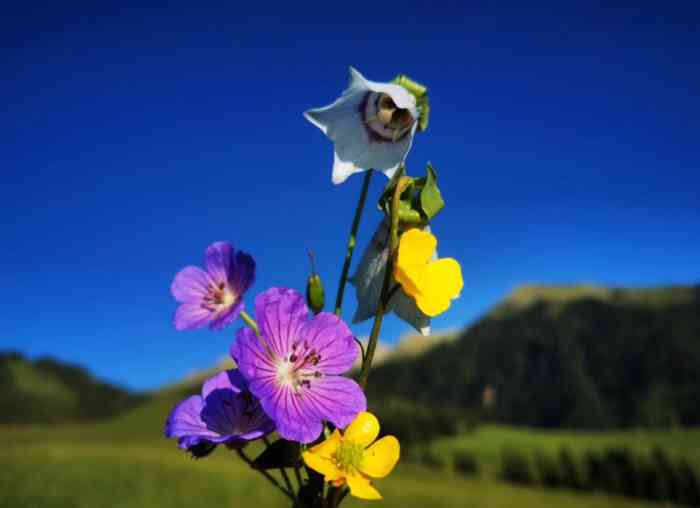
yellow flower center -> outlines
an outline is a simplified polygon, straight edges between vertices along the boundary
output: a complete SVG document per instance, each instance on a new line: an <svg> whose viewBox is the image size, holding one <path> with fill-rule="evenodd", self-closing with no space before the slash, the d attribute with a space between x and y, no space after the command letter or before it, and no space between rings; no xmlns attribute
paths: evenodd
<svg viewBox="0 0 700 508"><path fill-rule="evenodd" d="M364 455L364 447L360 444L350 441L343 440L340 444L335 454L335 461L337 468L346 473L351 473L359 469Z"/></svg>

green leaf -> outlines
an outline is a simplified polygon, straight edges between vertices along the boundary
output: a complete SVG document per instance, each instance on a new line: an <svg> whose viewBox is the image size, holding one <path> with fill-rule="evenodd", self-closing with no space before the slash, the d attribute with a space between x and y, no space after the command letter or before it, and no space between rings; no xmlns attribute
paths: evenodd
<svg viewBox="0 0 700 508"><path fill-rule="evenodd" d="M263 451L253 462L254 466L258 469L271 469L287 467L298 467L302 465L300 453L299 444L294 442L289 441L282 439L278 439Z"/></svg>
<svg viewBox="0 0 700 508"><path fill-rule="evenodd" d="M437 173L430 163L427 164L427 173L425 183L420 193L420 204L423 212L427 217L430 220L441 211L445 204L437 184Z"/></svg>

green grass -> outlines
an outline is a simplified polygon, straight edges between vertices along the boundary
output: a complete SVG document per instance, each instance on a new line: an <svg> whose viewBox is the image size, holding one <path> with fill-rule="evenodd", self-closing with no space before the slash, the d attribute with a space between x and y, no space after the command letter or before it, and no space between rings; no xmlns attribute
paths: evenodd
<svg viewBox="0 0 700 508"><path fill-rule="evenodd" d="M100 425L60 427L0 428L0 508L156 508L226 506L281 507L288 506L281 494L275 491L255 472L249 469L230 452L222 448L204 460L193 460L177 449L174 442L161 438L159 426L143 424L161 409L157 403L149 409L145 407L115 422ZM392 475L376 483L386 500L377 504L350 499L343 506L430 507L527 507L554 506L567 508L588 507L642 507L650 504L597 494L583 494L566 491L516 487L498 482L489 474L467 480L451 472L429 470L403 461ZM496 460L504 440L522 445L556 449L558 441L565 441L577 449L598 443L597 436L541 433L498 427L486 427L476 433L436 444L436 448L446 453L456 447L476 450L481 463ZM691 437L697 441L700 432L693 431L684 436L656 434L654 438L681 449ZM633 435L621 434L619 436L607 435L605 439L638 439Z"/></svg>

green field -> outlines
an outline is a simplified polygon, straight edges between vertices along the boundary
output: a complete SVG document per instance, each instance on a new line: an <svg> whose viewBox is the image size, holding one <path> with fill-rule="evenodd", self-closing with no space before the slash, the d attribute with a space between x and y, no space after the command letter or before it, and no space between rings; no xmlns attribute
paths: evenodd
<svg viewBox="0 0 700 508"><path fill-rule="evenodd" d="M177 449L174 442L161 438L160 427L174 396L159 399L115 421L102 424L58 427L0 428L0 506L4 508L107 508L224 506L229 507L287 507L283 497L227 450L221 448L205 460L193 460ZM539 432L487 425L474 433L434 443L434 452L450 455L456 448L473 451L483 468L478 477L464 478L449 470L437 471L403 461L391 476L377 483L386 499L369 505L393 507L574 507L653 506L647 503L600 494L518 487L499 482L494 474L502 446L555 451L565 443L575 452L611 444L624 444L643 450L658 442L672 452L685 455L697 462L700 445L700 431L671 431L663 433L626 433L576 434ZM360 506L369 503L350 499L343 506Z"/></svg>

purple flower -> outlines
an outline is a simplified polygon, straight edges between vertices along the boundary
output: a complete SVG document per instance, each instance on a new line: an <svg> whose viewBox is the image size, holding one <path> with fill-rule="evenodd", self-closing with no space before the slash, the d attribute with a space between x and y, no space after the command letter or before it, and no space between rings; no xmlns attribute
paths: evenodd
<svg viewBox="0 0 700 508"><path fill-rule="evenodd" d="M194 266L189 266L183 269L176 275L171 287L172 296L181 304L176 311L173 321L177 330L189 330L203 327L207 325L214 330L220 330L236 319L244 307L242 296L255 280L255 262L251 256L242 252L235 253L233 245L227 242L215 242L205 250L206 271Z"/></svg>
<svg viewBox="0 0 700 508"><path fill-rule="evenodd" d="M200 450L209 453L217 443L225 443L230 446L241 445L248 441L260 438L274 430L274 424L262 410L260 404L250 392L246 380L238 370L230 370L220 373L203 383L202 396L191 396L175 406L165 424L165 438L178 438L179 447L191 451L196 457Z"/></svg>
<svg viewBox="0 0 700 508"><path fill-rule="evenodd" d="M321 313L308 321L308 310L302 295L294 290L283 288L272 288L256 297L256 316L260 330L260 338L249 327L239 330L236 341L231 348L231 354L242 373L249 382L251 391L260 401L262 408L275 422L279 434L286 439L306 443L313 442L321 433L323 420L331 421L336 427L344 427L351 423L358 413L366 410L366 397L356 382L341 375L351 368L359 352L351 331L341 319L330 313Z"/></svg>

